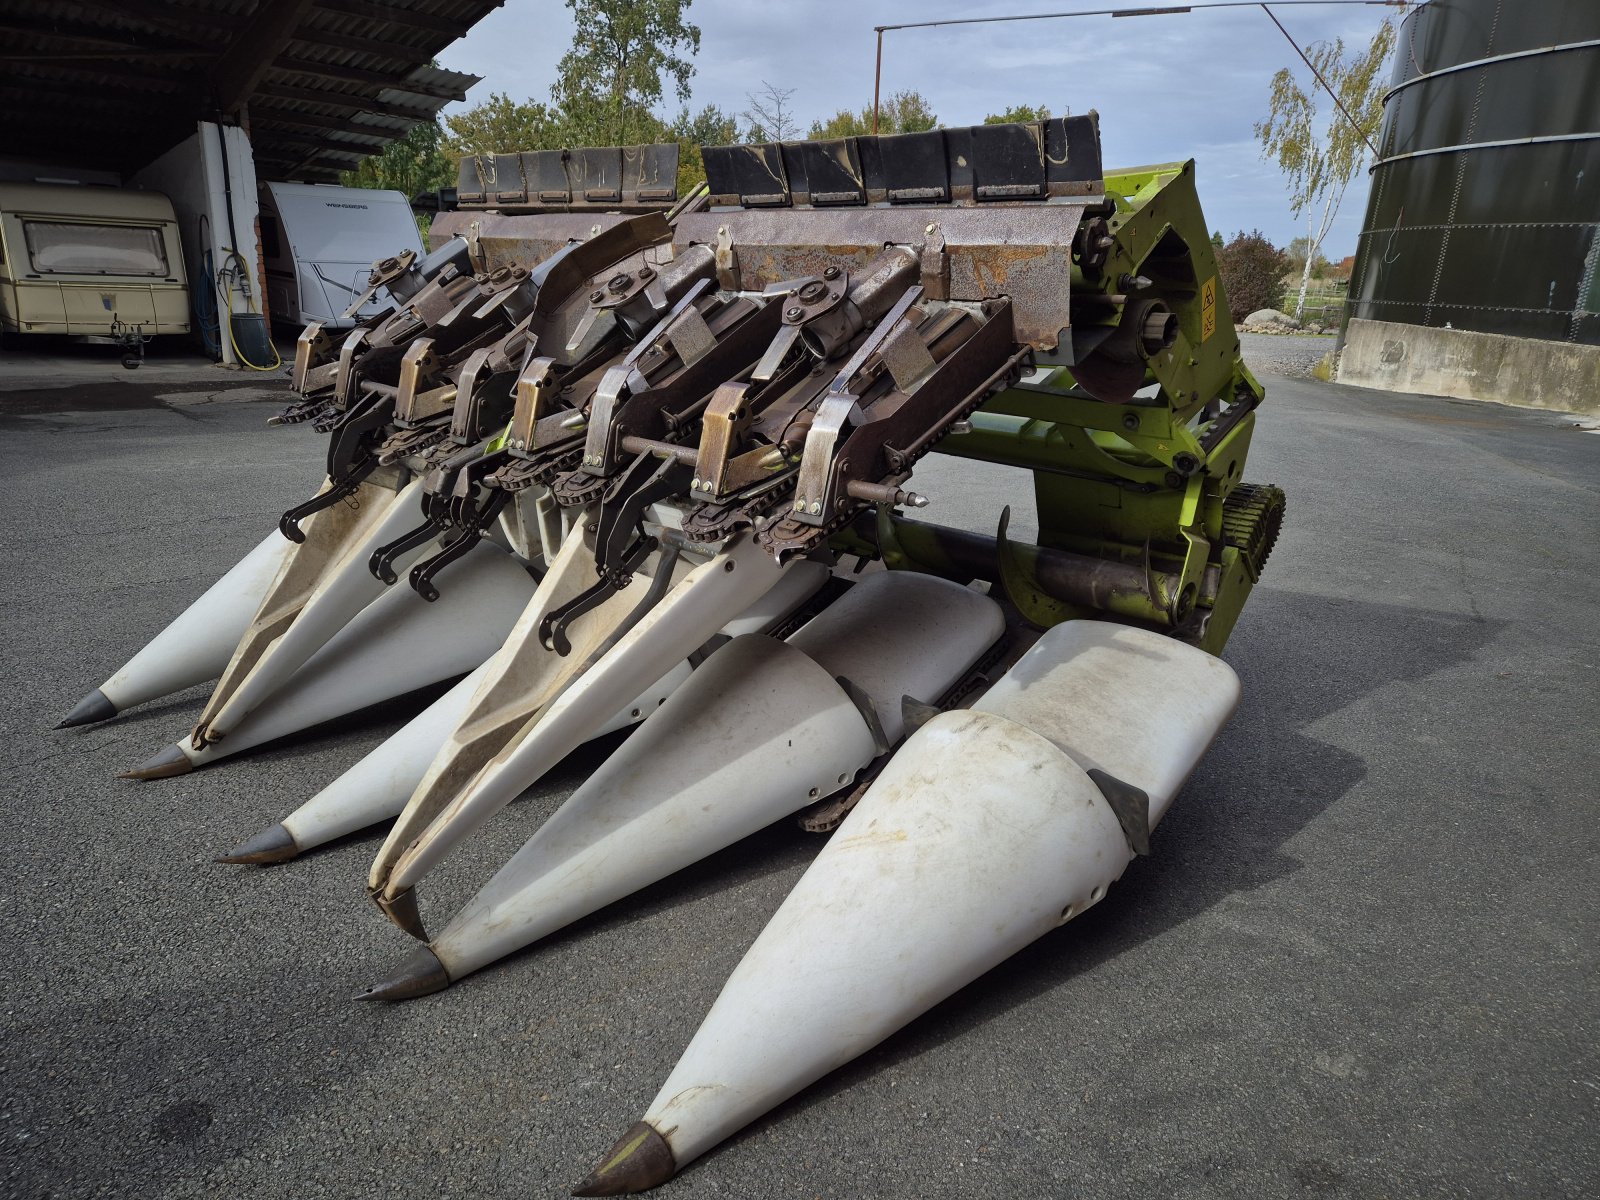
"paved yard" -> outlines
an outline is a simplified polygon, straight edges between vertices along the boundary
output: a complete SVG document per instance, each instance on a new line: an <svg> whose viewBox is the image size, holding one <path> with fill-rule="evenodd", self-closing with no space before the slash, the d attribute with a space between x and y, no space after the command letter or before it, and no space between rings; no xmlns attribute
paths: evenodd
<svg viewBox="0 0 1600 1200"><path fill-rule="evenodd" d="M1244 705L1141 859L1102 903L689 1169L663 1197L1573 1197L1600 1195L1596 940L1600 701L1600 442L1553 415L1272 378L1248 475L1289 489L1287 532L1226 653L1245 681ZM209 377L166 379L144 379L0 393L0 467L6 487L2 755L6 822L0 1181L16 1197L533 1197L561 1195L644 1109L739 957L814 853L818 842L781 824L440 995L386 1008L349 1001L409 951L361 893L376 832L273 869L220 867L210 857L290 811L399 724L405 705L178 780L138 785L112 777L181 735L199 708L199 691L85 730L51 731L57 719L316 486L321 448L309 429L267 430L272 383L232 397ZM467 897L598 760L581 750L429 881L436 914ZM933 517L990 529L1000 504L1020 495L972 465L939 460L917 476Z"/></svg>

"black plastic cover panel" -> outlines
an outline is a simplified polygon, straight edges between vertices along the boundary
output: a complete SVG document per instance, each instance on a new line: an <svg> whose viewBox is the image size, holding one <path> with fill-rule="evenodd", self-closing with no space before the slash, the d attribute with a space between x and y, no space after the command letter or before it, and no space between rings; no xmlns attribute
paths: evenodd
<svg viewBox="0 0 1600 1200"><path fill-rule="evenodd" d="M532 151L514 155L468 156L460 162L457 207L519 212L582 210L641 210L670 206L677 198L678 145L670 144Z"/></svg>
<svg viewBox="0 0 1600 1200"><path fill-rule="evenodd" d="M1097 117L1092 115L1039 121L827 140L702 148L712 206L750 208L861 205L972 205L1001 202L1040 202L1052 199L1098 197L1104 190Z"/></svg>

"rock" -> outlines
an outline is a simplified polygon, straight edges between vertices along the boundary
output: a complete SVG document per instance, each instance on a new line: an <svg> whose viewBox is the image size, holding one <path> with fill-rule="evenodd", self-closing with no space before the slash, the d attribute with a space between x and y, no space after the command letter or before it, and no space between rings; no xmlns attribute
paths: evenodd
<svg viewBox="0 0 1600 1200"><path fill-rule="evenodd" d="M1299 328L1299 323L1293 318L1287 314L1275 309L1261 309L1250 313L1245 319L1244 324L1248 326L1276 326L1289 329Z"/></svg>

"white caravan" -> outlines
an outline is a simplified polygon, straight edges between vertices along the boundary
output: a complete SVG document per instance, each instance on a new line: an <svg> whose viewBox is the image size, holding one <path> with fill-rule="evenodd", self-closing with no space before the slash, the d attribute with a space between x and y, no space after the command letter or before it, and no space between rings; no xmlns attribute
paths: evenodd
<svg viewBox="0 0 1600 1200"><path fill-rule="evenodd" d="M373 262L411 249L421 258L426 252L408 200L399 192L316 184L266 183L261 188L260 231L266 270L269 307L273 320L302 325L316 320L329 329L350 328L358 319L377 311L382 301L371 299L354 318L343 316L353 300L364 292Z"/></svg>

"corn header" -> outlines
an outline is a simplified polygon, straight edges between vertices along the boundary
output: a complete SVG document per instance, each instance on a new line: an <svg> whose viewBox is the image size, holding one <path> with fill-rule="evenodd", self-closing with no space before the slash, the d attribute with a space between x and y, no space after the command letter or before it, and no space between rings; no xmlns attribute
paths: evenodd
<svg viewBox="0 0 1600 1200"><path fill-rule="evenodd" d="M1218 656L1278 534L1283 493L1242 480L1262 389L1241 363L1189 162L1105 173L1093 116L903 135L703 149L707 184L676 198L673 146L500 155L464 162L459 209L435 222L433 252L375 263L368 291L387 307L346 334L306 328L292 367L297 401L277 419L327 435L326 480L224 578L67 717L80 725L208 678L218 683L190 734L129 774L147 780L182 774L432 682L459 681L347 773L221 861L278 863L355 829L391 822L365 883L376 905L417 947L363 998L394 1001L433 992L783 817L832 836L740 965L655 1101L577 1190L589 1196L646 1189L1104 895L1136 855L1235 706L1239 683ZM639 726L459 913L425 920L420 890L431 870L579 744ZM1000 465L1038 512L1036 542L1008 537L1009 510L975 513L971 496L913 487L918 466L932 452ZM944 511L991 534L929 520Z"/></svg>

